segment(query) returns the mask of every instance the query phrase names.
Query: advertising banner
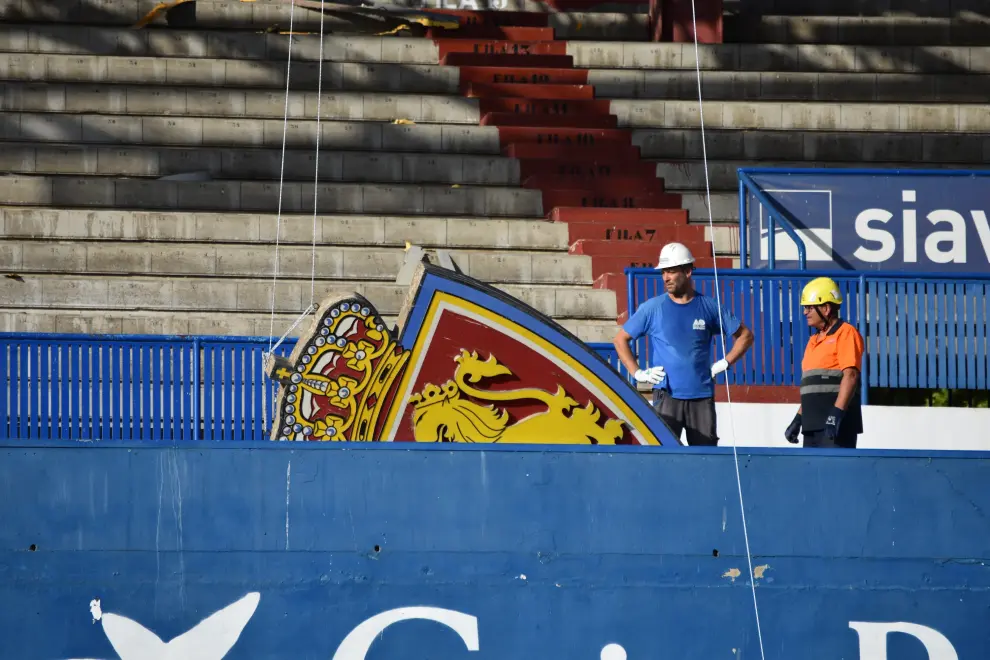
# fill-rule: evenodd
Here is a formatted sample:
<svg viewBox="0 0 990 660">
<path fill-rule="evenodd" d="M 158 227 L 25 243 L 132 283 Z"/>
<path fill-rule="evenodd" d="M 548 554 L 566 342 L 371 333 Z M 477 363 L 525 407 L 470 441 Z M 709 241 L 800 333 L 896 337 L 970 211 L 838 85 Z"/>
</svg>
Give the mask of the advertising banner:
<svg viewBox="0 0 990 660">
<path fill-rule="evenodd" d="M 768 198 L 792 216 L 795 233 L 804 242 L 808 269 L 841 269 L 859 271 L 903 271 L 953 274 L 990 272 L 990 172 L 849 170 L 752 170 L 742 170 Z M 769 212 L 751 190 L 747 189 L 743 200 L 746 206 L 749 267 L 757 268 L 769 266 Z M 798 267 L 798 247 L 777 217 L 774 230 L 776 268 Z"/>
</svg>

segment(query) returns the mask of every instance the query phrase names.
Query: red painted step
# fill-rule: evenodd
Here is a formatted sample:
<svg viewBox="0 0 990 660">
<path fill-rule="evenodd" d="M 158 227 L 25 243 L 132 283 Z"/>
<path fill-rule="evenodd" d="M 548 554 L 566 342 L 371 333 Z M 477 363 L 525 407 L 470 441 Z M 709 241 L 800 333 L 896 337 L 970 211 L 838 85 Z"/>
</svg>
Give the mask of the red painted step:
<svg viewBox="0 0 990 660">
<path fill-rule="evenodd" d="M 597 280 L 603 276 L 614 273 L 625 279 L 623 272 L 626 267 L 644 268 L 654 268 L 657 262 L 659 251 L 650 258 L 596 256 L 591 258 L 592 266 L 592 277 Z M 622 289 L 616 289 L 618 311 L 621 315 L 625 310 L 626 289 L 623 283 Z M 700 257 L 695 253 L 696 261 L 695 265 L 699 268 L 711 268 L 714 262 L 710 256 Z M 719 258 L 717 262 L 719 269 L 730 269 L 732 265 L 732 258 Z M 614 288 L 610 286 L 606 288 Z"/>
<path fill-rule="evenodd" d="M 443 9 L 429 9 L 430 13 L 440 14 L 458 20 L 459 24 L 463 26 L 485 25 L 500 26 L 540 27 L 545 27 L 549 25 L 548 15 L 532 12 L 492 11 L 482 11 Z"/>
<path fill-rule="evenodd" d="M 687 211 L 679 208 L 675 209 L 610 209 L 606 210 L 582 208 L 568 208 L 564 207 L 555 210 L 550 216 L 551 220 L 559 222 L 597 222 L 614 223 L 625 222 L 643 224 L 662 224 L 669 221 L 675 217 L 679 218 L 678 222 L 685 225 L 688 220 Z"/>
<path fill-rule="evenodd" d="M 535 84 L 525 83 L 470 83 L 464 94 L 469 97 L 511 97 L 521 99 L 551 99 L 590 100 L 594 99 L 594 87 L 589 85 Z"/>
<path fill-rule="evenodd" d="M 451 53 L 462 53 L 480 55 L 505 55 L 526 56 L 549 55 L 566 56 L 566 42 L 560 41 L 547 41 L 525 42 L 500 40 L 456 39 L 434 39 L 438 46 L 440 58 Z"/>
<path fill-rule="evenodd" d="M 569 55 L 508 54 L 492 54 L 468 52 L 449 52 L 440 56 L 439 61 L 440 65 L 462 66 L 501 67 L 529 67 L 542 69 L 555 68 L 573 68 L 573 57 Z"/>
<path fill-rule="evenodd" d="M 439 28 L 431 28 L 426 31 L 426 38 L 437 39 L 460 39 L 518 41 L 552 41 L 554 37 L 554 29 L 549 27 L 526 27 L 502 25 L 467 25 L 455 29 Z"/>
<path fill-rule="evenodd" d="M 571 146 L 598 147 L 606 145 L 620 145 L 631 146 L 631 133 L 623 129 L 548 128 L 518 127 L 499 127 L 500 144 L 504 147 L 509 145 L 522 143 L 553 146 Z"/>
<path fill-rule="evenodd" d="M 680 194 L 662 193 L 632 194 L 618 194 L 605 192 L 594 193 L 583 190 L 567 189 L 542 189 L 543 209 L 549 213 L 557 206 L 571 206 L 601 208 L 679 208 L 681 204 L 681 198 Z"/>
<path fill-rule="evenodd" d="M 613 177 L 589 176 L 571 176 L 554 173 L 543 173 L 528 177 L 522 180 L 522 186 L 526 188 L 579 188 L 591 191 L 636 192 L 647 192 L 660 193 L 665 191 L 664 180 L 651 176 L 617 176 Z"/>
<path fill-rule="evenodd" d="M 623 274 L 624 269 L 628 267 L 644 268 L 656 266 L 657 254 L 650 259 L 639 260 L 631 257 L 608 257 L 596 256 L 591 258 L 592 278 L 598 278 L 609 273 L 616 273 Z M 621 309 L 625 309 L 624 305 Z"/>
<path fill-rule="evenodd" d="M 587 84 L 588 74 L 587 70 L 569 68 L 549 69 L 537 69 L 525 67 L 473 66 L 465 66 L 460 68 L 460 82 L 463 88 L 470 83 L 493 84 L 506 83 L 539 84 Z"/>
<path fill-rule="evenodd" d="M 550 164 L 545 160 L 520 160 L 520 179 L 524 181 L 530 177 L 542 175 L 550 175 L 562 177 L 573 177 L 577 179 L 590 178 L 633 177 L 641 176 L 655 178 L 656 167 L 654 163 L 635 160 L 614 161 L 595 158 L 595 154 L 591 154 L 587 160 L 572 159 Z M 656 180 L 663 183 L 663 179 Z"/>
<path fill-rule="evenodd" d="M 569 243 L 574 243 L 583 240 L 606 240 L 614 242 L 628 242 L 645 244 L 654 246 L 657 251 L 666 243 L 673 242 L 690 243 L 704 240 L 704 228 L 693 225 L 686 225 L 682 226 L 670 224 L 643 226 L 633 226 L 595 222 L 577 223 L 567 223 Z"/>
<path fill-rule="evenodd" d="M 482 114 L 493 112 L 509 112 L 529 114 L 544 114 L 555 115 L 578 114 L 596 114 L 608 116 L 610 112 L 610 101 L 606 100 L 537 99 L 514 97 L 481 97 L 479 104 Z"/>
<path fill-rule="evenodd" d="M 513 158 L 531 160 L 541 160 L 548 163 L 548 167 L 557 165 L 559 161 L 573 161 L 588 160 L 594 157 L 622 160 L 637 161 L 640 157 L 639 147 L 629 144 L 571 144 L 511 143 L 504 146 L 502 150 L 505 156 Z"/>
<path fill-rule="evenodd" d="M 568 253 L 592 256 L 616 257 L 617 256 L 655 263 L 659 255 L 659 247 L 650 243 L 631 241 L 592 239 L 584 239 L 573 242 L 568 249 Z M 684 243 L 696 258 L 711 255 L 711 244 L 705 241 L 703 227 L 701 234 L 693 240 L 679 241 Z M 675 238 L 664 238 L 659 245 L 676 240 Z"/>
<path fill-rule="evenodd" d="M 480 125 L 509 126 L 549 127 L 604 128 L 617 128 L 617 117 L 610 115 L 578 114 L 559 115 L 504 112 L 485 113 L 481 120 Z"/>
</svg>

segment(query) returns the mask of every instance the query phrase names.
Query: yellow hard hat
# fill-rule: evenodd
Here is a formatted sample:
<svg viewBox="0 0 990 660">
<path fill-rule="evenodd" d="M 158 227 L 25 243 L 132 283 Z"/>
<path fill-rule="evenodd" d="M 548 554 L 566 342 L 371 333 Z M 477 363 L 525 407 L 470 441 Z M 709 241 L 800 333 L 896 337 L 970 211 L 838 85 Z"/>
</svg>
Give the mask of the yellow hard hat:
<svg viewBox="0 0 990 660">
<path fill-rule="evenodd" d="M 827 303 L 842 304 L 842 297 L 838 286 L 835 281 L 827 277 L 819 277 L 809 282 L 804 288 L 801 295 L 800 303 L 802 306 L 811 305 L 819 305 Z"/>
</svg>

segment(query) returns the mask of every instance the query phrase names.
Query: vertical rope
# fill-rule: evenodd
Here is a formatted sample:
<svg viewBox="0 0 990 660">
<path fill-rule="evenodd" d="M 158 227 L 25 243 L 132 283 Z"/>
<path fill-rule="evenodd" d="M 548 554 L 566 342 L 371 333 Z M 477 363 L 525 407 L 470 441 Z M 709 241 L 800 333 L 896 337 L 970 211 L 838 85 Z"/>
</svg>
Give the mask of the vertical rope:
<svg viewBox="0 0 990 660">
<path fill-rule="evenodd" d="M 316 138 L 315 161 L 314 190 L 313 213 L 312 244 L 311 296 L 310 308 L 312 309 L 315 304 L 316 243 L 318 203 L 319 169 L 321 126 L 322 78 L 323 60 L 324 32 L 324 8 L 325 0 L 321 0 L 320 13 L 320 37 L 318 71 L 318 87 L 316 121 Z"/>
<path fill-rule="evenodd" d="M 287 124 L 289 109 L 291 61 L 295 4 L 293 0 L 290 4 L 290 19 L 288 39 L 288 48 L 286 74 L 286 83 L 285 102 L 283 122 L 283 134 L 277 211 L 275 255 L 273 270 L 273 275 L 271 297 L 271 310 L 268 354 L 271 354 L 274 334 L 274 317 L 277 280 L 278 276 L 281 217 L 284 181 L 284 172 L 287 135 Z"/>
<path fill-rule="evenodd" d="M 693 34 L 695 55 L 702 151 L 704 168 L 706 201 L 711 239 L 716 303 L 718 310 L 720 331 L 723 327 L 722 318 L 722 310 L 715 245 L 715 237 L 705 135 L 699 47 L 698 42 L 695 0 L 691 0 Z M 761 658 L 765 660 L 765 653 L 755 586 L 752 556 L 750 547 L 736 441 L 736 434 L 728 376 L 726 373 L 726 383 L 727 409 L 730 427 L 737 488 L 751 588 Z M 725 333 L 720 332 L 721 345 L 723 358 L 727 355 Z"/>
</svg>

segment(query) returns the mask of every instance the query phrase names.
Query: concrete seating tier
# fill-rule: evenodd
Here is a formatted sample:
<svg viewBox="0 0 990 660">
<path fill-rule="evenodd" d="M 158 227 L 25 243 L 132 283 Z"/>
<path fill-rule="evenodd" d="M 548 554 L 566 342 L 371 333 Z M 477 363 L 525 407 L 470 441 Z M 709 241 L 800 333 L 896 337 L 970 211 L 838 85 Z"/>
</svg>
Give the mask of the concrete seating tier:
<svg viewBox="0 0 990 660">
<path fill-rule="evenodd" d="M 990 17 L 975 15 L 943 18 L 927 16 L 810 16 L 742 14 L 725 18 L 725 34 L 727 41 L 740 43 L 811 44 L 844 44 L 894 46 L 908 43 L 918 45 L 984 46 L 990 44 Z"/>
<path fill-rule="evenodd" d="M 0 325 L 8 331 L 30 329 L 29 319 L 37 321 L 40 332 L 58 327 L 97 332 L 199 332 L 209 328 L 238 327 L 243 334 L 268 333 L 276 222 L 273 214 L 152 212 L 0 207 L 1 255 L 12 276 L 0 281 L 4 303 Z M 585 256 L 568 254 L 568 225 L 535 219 L 450 218 L 433 216 L 322 215 L 316 221 L 316 287 L 319 291 L 367 286 L 384 315 L 395 317 L 406 288 L 393 283 L 404 262 L 406 242 L 426 247 L 428 255 L 445 249 L 459 269 L 526 299 L 587 341 L 600 341 L 614 333 L 614 294 L 591 289 L 591 260 Z M 279 264 L 280 297 L 275 310 L 285 329 L 308 301 L 312 270 L 313 216 L 289 214 L 281 217 Z M 162 316 L 175 309 L 171 319 Z"/>
<path fill-rule="evenodd" d="M 363 91 L 432 94 L 460 94 L 470 83 L 526 82 L 586 84 L 594 86 L 597 99 L 649 98 L 653 99 L 696 100 L 697 82 L 694 70 L 584 69 L 545 69 L 538 73 L 524 67 L 508 70 L 504 67 L 457 67 L 434 64 L 407 65 L 394 63 L 338 62 L 296 62 L 289 77 L 291 90 L 315 91 L 322 73 L 322 91 Z M 983 102 L 990 94 L 990 75 L 959 73 L 891 73 L 880 75 L 874 72 L 762 71 L 706 71 L 703 81 L 705 98 L 714 100 L 876 101 L 900 101 L 918 103 L 961 102 Z M 0 80 L 57 83 L 171 85 L 286 90 L 286 69 L 258 61 L 208 58 L 171 58 L 52 54 L 30 56 L 17 53 L 0 53 Z"/>
<path fill-rule="evenodd" d="M 504 16 L 501 22 L 528 28 L 551 28 L 558 38 L 646 39 L 649 30 L 648 3 L 609 7 L 607 3 L 581 11 L 558 12 L 541 2 L 530 0 L 504 0 L 498 3 L 498 12 Z M 294 31 L 319 31 L 321 24 L 320 12 L 310 10 L 318 7 L 319 2 L 308 7 L 303 2 L 293 10 L 289 3 L 276 0 L 253 0 L 249 2 L 231 2 L 224 0 L 199 0 L 184 7 L 177 7 L 168 13 L 160 12 L 145 24 L 154 27 L 169 26 L 178 28 L 288 30 L 291 22 Z M 0 23 L 83 24 L 93 26 L 133 26 L 147 17 L 160 0 L 61 0 L 57 2 L 44 0 L 1 0 L 0 5 Z M 355 15 L 348 16 L 337 13 L 325 15 L 321 22 L 326 33 L 339 33 L 367 28 L 372 22 Z M 392 5 L 425 10 L 433 14 L 458 14 L 456 10 L 437 10 L 435 4 L 393 2 Z M 453 4 L 468 9 L 493 10 L 493 3 L 481 0 Z"/>
<path fill-rule="evenodd" d="M 231 59 L 265 64 L 267 68 L 285 70 L 289 39 L 287 35 L 211 30 L 132 30 L 116 27 L 91 27 L 75 25 L 0 24 L 0 52 L 36 55 L 63 54 L 132 57 Z M 917 45 L 904 42 L 894 46 L 834 44 L 783 44 L 724 43 L 698 45 L 701 71 L 928 73 L 990 73 L 990 46 Z M 579 68 L 695 70 L 694 44 L 570 40 L 543 42 L 543 49 Z M 420 39 L 398 36 L 325 35 L 322 54 L 327 63 L 365 63 L 440 64 L 450 48 L 460 49 L 460 54 L 473 55 L 474 42 L 466 39 Z M 319 61 L 320 45 L 318 35 L 292 35 L 292 66 Z M 488 43 L 489 53 L 479 53 L 480 58 L 508 57 L 499 50 L 513 51 L 507 40 L 474 40 Z M 169 63 L 142 64 L 148 74 Z M 531 59 L 535 54 L 519 54 L 536 66 L 544 67 L 543 61 Z"/>
<path fill-rule="evenodd" d="M 827 4 L 817 0 L 726 0 L 725 9 L 729 13 L 773 14 L 811 16 L 895 16 L 948 17 L 987 14 L 987 6 L 984 0 L 830 0 Z"/>
</svg>

